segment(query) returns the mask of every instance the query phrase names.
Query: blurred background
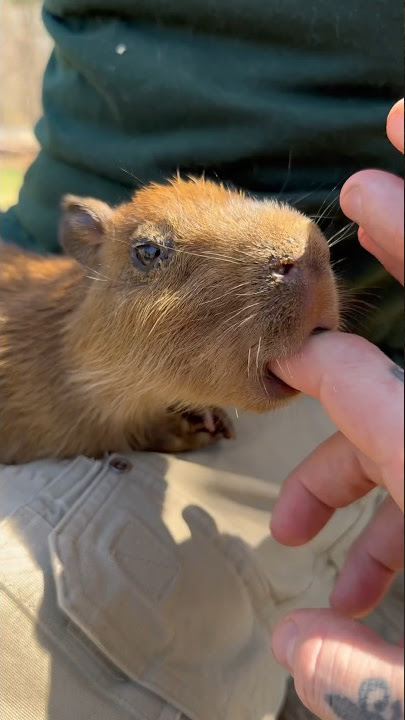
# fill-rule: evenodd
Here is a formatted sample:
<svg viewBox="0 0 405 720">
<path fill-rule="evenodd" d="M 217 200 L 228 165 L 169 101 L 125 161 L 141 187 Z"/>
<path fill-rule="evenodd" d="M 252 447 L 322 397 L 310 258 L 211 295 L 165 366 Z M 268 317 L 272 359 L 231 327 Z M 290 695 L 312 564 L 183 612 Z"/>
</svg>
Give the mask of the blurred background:
<svg viewBox="0 0 405 720">
<path fill-rule="evenodd" d="M 1 42 L 0 51 L 0 209 L 4 210 L 17 201 L 18 192 L 26 169 L 36 155 L 38 149 L 33 131 L 35 124 L 41 113 L 41 91 L 42 75 L 50 54 L 52 45 L 41 21 L 41 3 L 37 0 L 1 0 L 0 9 Z"/>
</svg>

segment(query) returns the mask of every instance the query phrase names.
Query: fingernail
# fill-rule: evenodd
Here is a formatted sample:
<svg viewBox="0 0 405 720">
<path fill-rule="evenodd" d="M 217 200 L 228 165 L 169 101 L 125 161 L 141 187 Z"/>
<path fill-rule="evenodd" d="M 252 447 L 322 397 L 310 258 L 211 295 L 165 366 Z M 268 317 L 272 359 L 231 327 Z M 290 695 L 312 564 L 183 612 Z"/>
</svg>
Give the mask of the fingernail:
<svg viewBox="0 0 405 720">
<path fill-rule="evenodd" d="M 341 207 L 346 216 L 360 225 L 362 222 L 363 206 L 361 190 L 358 185 L 353 185 L 343 192 L 341 198 Z"/>
<path fill-rule="evenodd" d="M 273 634 L 272 641 L 272 647 L 276 660 L 282 665 L 291 671 L 293 666 L 293 661 L 295 648 L 298 635 L 298 627 L 293 621 L 288 620 L 278 626 Z"/>
</svg>

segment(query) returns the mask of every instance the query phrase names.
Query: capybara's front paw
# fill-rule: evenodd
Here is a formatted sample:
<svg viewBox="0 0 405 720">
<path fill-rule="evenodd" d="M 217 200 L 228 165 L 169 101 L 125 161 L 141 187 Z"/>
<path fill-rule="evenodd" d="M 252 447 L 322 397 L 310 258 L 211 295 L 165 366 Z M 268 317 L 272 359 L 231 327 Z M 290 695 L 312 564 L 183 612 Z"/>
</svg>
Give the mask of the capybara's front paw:
<svg viewBox="0 0 405 720">
<path fill-rule="evenodd" d="M 226 412 L 220 408 L 209 408 L 203 411 L 195 411 L 191 410 L 182 412 L 168 412 L 165 422 L 166 426 L 159 427 L 153 442 L 153 449 L 158 451 L 176 453 L 200 449 L 215 444 L 222 439 L 232 439 L 235 435 L 232 424 Z"/>
</svg>

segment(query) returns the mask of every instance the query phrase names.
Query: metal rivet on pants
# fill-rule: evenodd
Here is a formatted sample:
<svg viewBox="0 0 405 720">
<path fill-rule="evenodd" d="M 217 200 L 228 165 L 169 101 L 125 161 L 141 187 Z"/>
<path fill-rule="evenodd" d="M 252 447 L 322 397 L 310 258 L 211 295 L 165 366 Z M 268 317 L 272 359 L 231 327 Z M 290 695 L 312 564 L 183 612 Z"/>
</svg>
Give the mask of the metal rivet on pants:
<svg viewBox="0 0 405 720">
<path fill-rule="evenodd" d="M 116 457 L 111 460 L 109 464 L 111 469 L 116 472 L 118 473 L 122 473 L 127 472 L 131 469 L 132 465 L 131 464 L 128 460 L 124 458 Z"/>
</svg>

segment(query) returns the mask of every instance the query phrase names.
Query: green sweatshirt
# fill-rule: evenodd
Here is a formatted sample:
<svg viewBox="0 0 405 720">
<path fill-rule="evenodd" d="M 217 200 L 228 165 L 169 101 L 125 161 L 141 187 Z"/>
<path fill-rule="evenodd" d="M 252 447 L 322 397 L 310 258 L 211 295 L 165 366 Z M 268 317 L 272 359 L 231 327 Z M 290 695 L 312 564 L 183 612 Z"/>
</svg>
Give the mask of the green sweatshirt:
<svg viewBox="0 0 405 720">
<path fill-rule="evenodd" d="M 56 45 L 43 78 L 44 113 L 35 130 L 42 150 L 27 173 L 17 205 L 2 215 L 2 238 L 42 251 L 59 251 L 56 230 L 60 197 L 66 192 L 95 196 L 115 204 L 127 199 L 139 185 L 151 180 L 163 180 L 177 171 L 220 178 L 259 195 L 272 195 L 291 202 L 312 215 L 327 210 L 322 226 L 330 236 L 346 222 L 340 217 L 336 200 L 339 187 L 353 171 L 371 166 L 399 172 L 402 162 L 385 137 L 385 118 L 391 104 L 403 94 L 403 5 L 401 0 L 138 0 L 45 0 L 42 18 Z M 393 352 L 403 347 L 403 292 L 356 243 L 354 236 L 336 246 L 335 257 L 346 260 L 339 265 L 349 287 L 372 292 L 376 309 L 368 312 L 360 331 Z"/>
</svg>

